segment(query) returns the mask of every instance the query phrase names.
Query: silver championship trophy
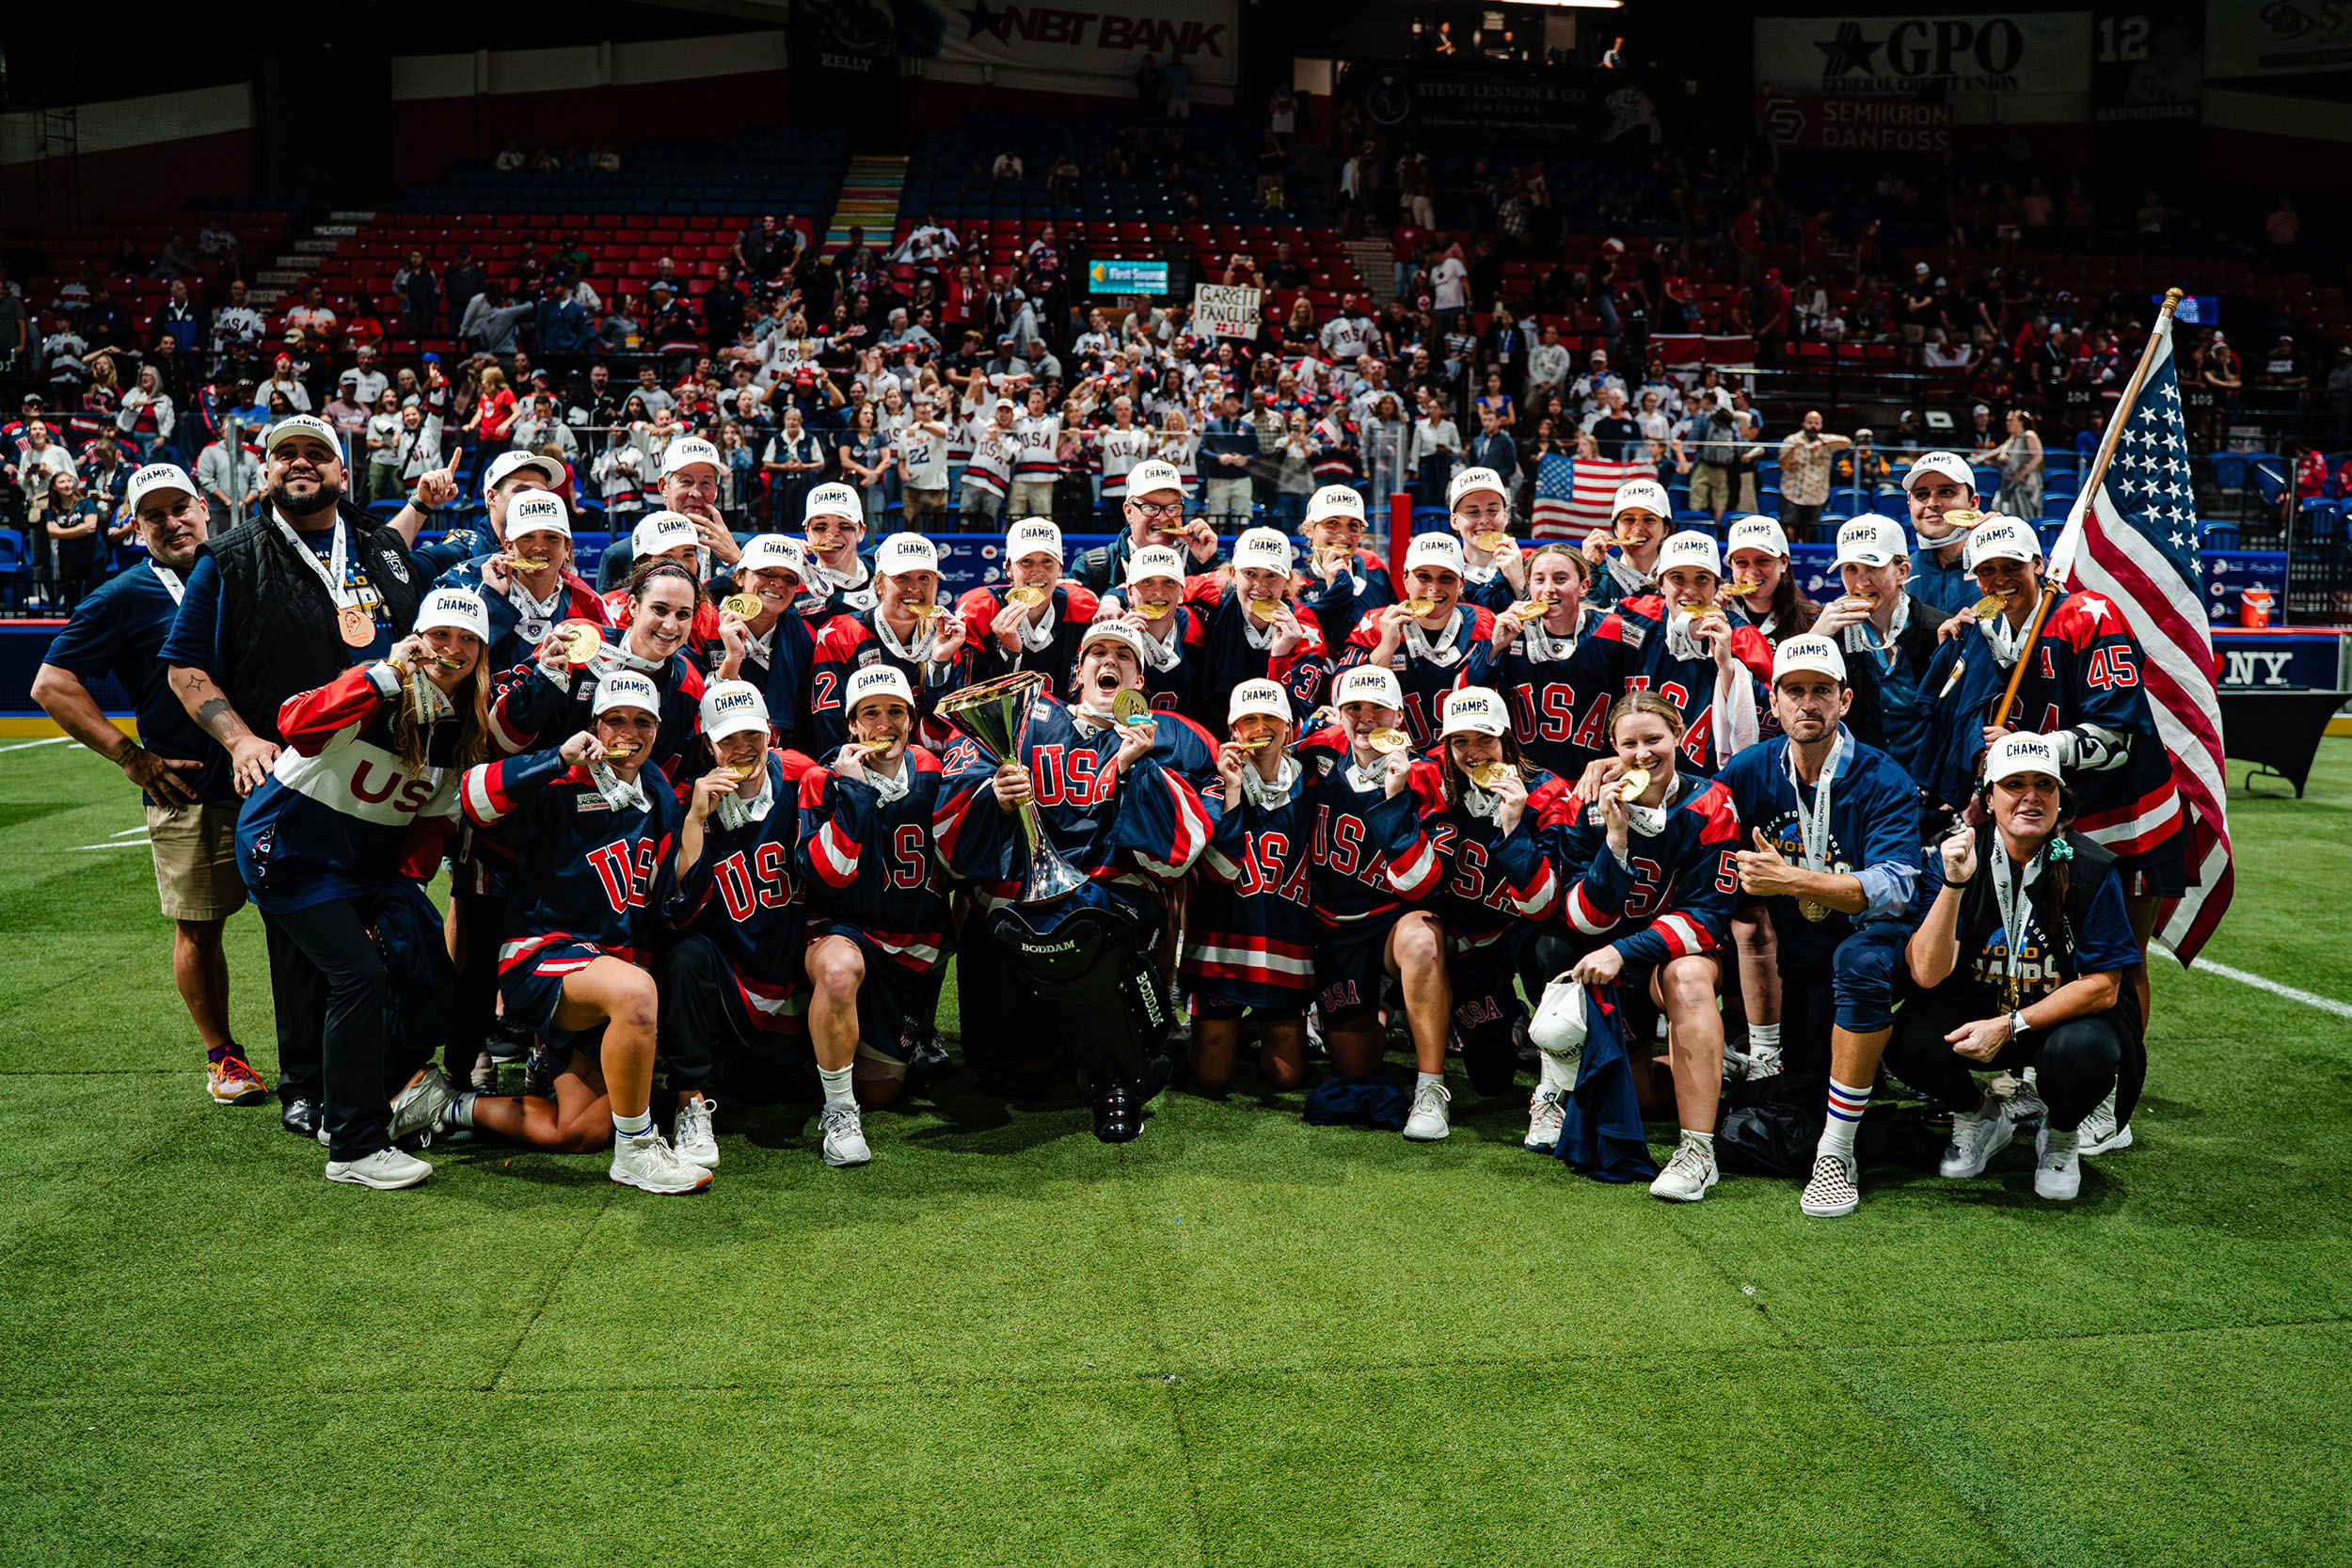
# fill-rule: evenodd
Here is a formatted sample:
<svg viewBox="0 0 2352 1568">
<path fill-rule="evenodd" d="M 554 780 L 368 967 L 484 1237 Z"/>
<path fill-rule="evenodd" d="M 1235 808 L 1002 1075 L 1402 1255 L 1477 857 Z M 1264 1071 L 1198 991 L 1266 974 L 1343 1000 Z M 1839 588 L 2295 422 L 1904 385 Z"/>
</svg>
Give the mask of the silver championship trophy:
<svg viewBox="0 0 2352 1568">
<path fill-rule="evenodd" d="M 1034 702 L 1046 684 L 1044 675 L 1036 672 L 1021 672 L 960 689 L 941 699 L 935 712 L 974 742 L 993 764 L 1022 761 Z M 1018 904 L 1038 904 L 1063 897 L 1084 886 L 1087 879 L 1056 851 L 1045 836 L 1035 800 L 1023 801 L 1017 814 L 1028 848 L 1027 866 L 1019 879 Z"/>
</svg>

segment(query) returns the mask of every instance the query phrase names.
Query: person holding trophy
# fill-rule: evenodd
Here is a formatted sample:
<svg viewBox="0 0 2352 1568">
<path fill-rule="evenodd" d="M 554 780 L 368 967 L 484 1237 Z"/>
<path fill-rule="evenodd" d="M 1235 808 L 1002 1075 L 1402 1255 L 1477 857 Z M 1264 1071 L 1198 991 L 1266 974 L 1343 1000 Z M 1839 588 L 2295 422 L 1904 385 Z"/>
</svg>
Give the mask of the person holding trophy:
<svg viewBox="0 0 2352 1568">
<path fill-rule="evenodd" d="M 937 710 L 964 736 L 946 754 L 947 782 L 935 820 L 939 856 L 951 872 L 976 882 L 985 912 L 966 927 L 960 986 L 966 1057 L 983 1085 L 1018 1097 L 1050 1087 L 1065 1052 L 1092 1104 L 1098 1139 L 1125 1142 L 1140 1133 L 1143 1105 L 1168 1082 L 1170 1006 L 1154 961 L 1165 918 L 1163 890 L 1193 866 L 1216 827 L 1212 810 L 1167 754 L 1143 691 L 1141 633 L 1120 620 L 1091 625 L 1079 650 L 1076 703 L 1054 702 L 1037 672 L 1022 672 L 946 695 Z"/>
</svg>

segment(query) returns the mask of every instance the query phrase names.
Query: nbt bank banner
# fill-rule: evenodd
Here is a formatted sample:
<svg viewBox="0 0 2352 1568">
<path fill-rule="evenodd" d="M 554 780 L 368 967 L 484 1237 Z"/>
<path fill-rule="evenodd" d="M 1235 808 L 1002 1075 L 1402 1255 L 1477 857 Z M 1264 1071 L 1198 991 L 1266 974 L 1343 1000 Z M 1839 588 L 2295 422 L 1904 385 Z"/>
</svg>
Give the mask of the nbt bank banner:
<svg viewBox="0 0 2352 1568">
<path fill-rule="evenodd" d="M 1133 94 L 1136 75 L 1148 55 L 1161 67 L 1181 59 L 1196 93 L 1206 87 L 1215 101 L 1228 101 L 1239 79 L 1238 0 L 1103 0 L 1099 4 L 1029 5 L 1011 0 L 897 0 L 899 53 L 950 62 L 1012 68 L 1030 77 L 1069 77 L 1071 91 Z"/>
</svg>

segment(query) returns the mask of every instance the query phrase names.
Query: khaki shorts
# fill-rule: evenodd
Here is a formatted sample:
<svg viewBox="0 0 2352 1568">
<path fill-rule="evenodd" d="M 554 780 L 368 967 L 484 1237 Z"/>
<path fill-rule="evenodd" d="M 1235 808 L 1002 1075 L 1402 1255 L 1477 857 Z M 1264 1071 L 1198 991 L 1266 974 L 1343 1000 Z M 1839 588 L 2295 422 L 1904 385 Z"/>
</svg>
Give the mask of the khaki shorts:
<svg viewBox="0 0 2352 1568">
<path fill-rule="evenodd" d="M 1689 491 L 1688 505 L 1692 511 L 1714 512 L 1727 508 L 1731 501 L 1728 471 L 1712 464 L 1699 463 L 1692 467 Z"/>
<path fill-rule="evenodd" d="M 945 517 L 946 510 L 946 488 L 927 489 L 909 486 L 903 489 L 903 515 L 908 522 L 922 518 Z"/>
<path fill-rule="evenodd" d="M 227 919 L 246 902 L 247 895 L 236 864 L 236 832 L 242 801 L 233 799 L 175 807 L 148 805 L 146 811 L 162 914 L 174 920 L 212 921 Z"/>
</svg>

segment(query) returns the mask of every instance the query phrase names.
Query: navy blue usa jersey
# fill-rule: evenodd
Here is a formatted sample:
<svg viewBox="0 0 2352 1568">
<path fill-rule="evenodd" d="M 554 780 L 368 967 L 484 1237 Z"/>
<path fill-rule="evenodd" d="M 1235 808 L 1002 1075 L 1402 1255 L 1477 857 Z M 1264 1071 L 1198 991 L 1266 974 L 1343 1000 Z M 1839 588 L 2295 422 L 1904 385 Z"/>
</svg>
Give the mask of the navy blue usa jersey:
<svg viewBox="0 0 2352 1568">
<path fill-rule="evenodd" d="M 807 907 L 796 855 L 800 840 L 799 797 L 802 778 L 818 765 L 799 752 L 771 751 L 763 760 L 770 803 L 764 816 L 728 830 L 715 813 L 705 820 L 701 858 L 679 879 L 679 908 L 691 928 L 710 938 L 725 961 L 750 1023 L 766 1034 L 797 1035 L 803 1031 L 807 990 L 803 965 Z M 679 785 L 682 813 L 695 781 L 686 777 Z"/>
<path fill-rule="evenodd" d="M 1670 646 L 1669 626 L 1673 615 L 1661 595 L 1645 594 L 1622 600 L 1603 617 L 1593 635 L 1597 641 L 1616 646 L 1616 692 L 1653 690 L 1672 702 L 1684 716 L 1686 730 L 1677 771 L 1713 777 L 1733 755 L 1757 739 L 1768 716 L 1772 650 L 1755 626 L 1733 622 L 1732 647 L 1736 662 L 1728 698 L 1719 701 L 1722 673 L 1710 657 L 1677 657 Z"/>
<path fill-rule="evenodd" d="M 1433 810 L 1434 766 L 1417 761 L 1411 784 L 1392 798 L 1376 779 L 1357 779 L 1345 735 L 1336 726 L 1325 726 L 1300 738 L 1295 752 L 1308 774 L 1308 796 L 1313 807 L 1313 832 L 1311 849 L 1313 907 L 1322 929 L 1337 931 L 1365 927 L 1435 900 L 1447 870 L 1431 833 L 1442 805 L 1441 794 Z"/>
<path fill-rule="evenodd" d="M 1902 918 L 1918 908 L 1915 895 L 1921 859 L 1919 793 L 1906 771 L 1889 756 L 1840 731 L 1846 744 L 1833 773 L 1825 870 L 1858 877 L 1872 867 L 1888 867 L 1899 882 L 1901 908 L 1857 917 L 1832 911 L 1819 922 L 1803 919 L 1794 898 L 1780 895 L 1765 900 L 1788 967 L 1789 953 L 1816 954 L 1835 947 L 1859 926 L 1877 918 Z M 1803 842 L 1787 756 L 1790 741 L 1778 735 L 1740 752 L 1719 777 L 1730 792 L 1744 841 L 1759 830 L 1791 863 L 1802 863 Z"/>
<path fill-rule="evenodd" d="M 1611 753 L 1606 736 L 1607 712 L 1625 689 L 1619 669 L 1622 646 L 1592 636 L 1600 615 L 1584 611 L 1573 647 L 1561 658 L 1535 658 L 1524 632 L 1498 655 L 1490 640 L 1470 650 L 1465 659 L 1461 685 L 1489 687 L 1502 694 L 1512 717 L 1515 736 L 1526 760 L 1573 783 L 1591 762 Z"/>
<path fill-rule="evenodd" d="M 1290 693 L 1295 724 L 1302 724 L 1322 700 L 1330 676 L 1329 644 L 1311 611 L 1293 607 L 1305 636 L 1290 653 L 1277 657 L 1268 648 L 1252 646 L 1249 640 L 1256 626 L 1239 590 L 1230 585 L 1223 574 L 1188 578 L 1184 601 L 1205 620 L 1191 716 L 1205 723 L 1221 724 L 1225 714 L 1217 710 L 1234 687 L 1250 679 L 1273 679 Z"/>
<path fill-rule="evenodd" d="M 659 931 L 684 913 L 675 879 L 675 832 L 684 814 L 662 770 L 649 762 L 637 776 L 644 804 L 612 807 L 599 794 L 586 768 L 574 768 L 553 749 L 469 768 L 459 797 L 467 818 L 480 827 L 504 824 L 503 838 L 516 855 L 500 963 L 502 973 L 526 964 L 543 948 L 579 942 L 642 966 L 649 964 Z"/>
<path fill-rule="evenodd" d="M 939 969 L 947 944 L 948 907 L 935 858 L 932 825 L 943 781 L 940 766 L 928 751 L 910 747 L 901 765 L 908 792 L 889 802 L 871 783 L 845 779 L 829 768 L 812 767 L 800 777 L 800 844 L 796 861 L 808 891 L 812 918 L 854 927 L 908 971 L 927 976 Z"/>
<path fill-rule="evenodd" d="M 1562 911 L 1574 930 L 1615 944 L 1628 965 L 1656 965 L 1670 958 L 1719 951 L 1727 944 L 1726 930 L 1739 894 L 1735 853 L 1745 846 L 1732 796 L 1724 783 L 1678 775 L 1661 827 L 1654 835 L 1629 830 L 1627 861 L 1621 863 L 1610 848 L 1600 809 L 1579 801 L 1562 842 L 1564 874 L 1573 879 Z"/>
<path fill-rule="evenodd" d="M 1180 968 L 1194 993 L 1233 1005 L 1287 1012 L 1304 1009 L 1312 999 L 1315 921 L 1311 896 L 1311 853 L 1314 816 L 1306 769 L 1294 762 L 1289 784 L 1277 804 L 1262 805 L 1248 794 L 1223 808 L 1200 862 L 1201 874 L 1187 912 L 1185 949 Z"/>
</svg>

